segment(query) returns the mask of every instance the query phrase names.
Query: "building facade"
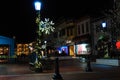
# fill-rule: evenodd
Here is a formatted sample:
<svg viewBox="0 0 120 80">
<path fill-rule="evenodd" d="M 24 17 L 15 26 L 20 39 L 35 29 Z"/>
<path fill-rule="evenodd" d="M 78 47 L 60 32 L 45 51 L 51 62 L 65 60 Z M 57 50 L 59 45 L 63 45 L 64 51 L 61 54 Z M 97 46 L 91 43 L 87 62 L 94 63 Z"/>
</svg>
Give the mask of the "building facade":
<svg viewBox="0 0 120 80">
<path fill-rule="evenodd" d="M 66 54 L 66 55 L 73 56 L 85 54 L 87 54 L 87 50 L 85 46 L 88 46 L 86 45 L 91 44 L 91 27 L 90 25 L 91 21 L 89 16 L 84 16 L 86 17 L 82 17 L 78 19 L 72 19 L 66 20 L 64 19 L 59 22 L 55 25 L 56 30 L 55 31 L 55 35 L 58 37 L 54 38 L 54 41 L 56 41 L 55 45 L 56 44 L 57 44 L 57 48 L 60 54 L 61 54 L 63 50 Z"/>
<path fill-rule="evenodd" d="M 17 57 L 18 56 L 23 55 L 27 55 L 25 56 L 29 55 L 30 51 L 29 46 L 30 45 L 26 43 L 22 44 L 24 43 L 15 44 L 17 45 L 16 52 Z"/>
<path fill-rule="evenodd" d="M 4 62 L 15 61 L 13 60 L 15 55 L 15 54 L 14 50 L 15 52 L 14 43 L 14 39 L 3 36 L 0 36 L 0 61 L 2 62 L 6 61 Z"/>
</svg>

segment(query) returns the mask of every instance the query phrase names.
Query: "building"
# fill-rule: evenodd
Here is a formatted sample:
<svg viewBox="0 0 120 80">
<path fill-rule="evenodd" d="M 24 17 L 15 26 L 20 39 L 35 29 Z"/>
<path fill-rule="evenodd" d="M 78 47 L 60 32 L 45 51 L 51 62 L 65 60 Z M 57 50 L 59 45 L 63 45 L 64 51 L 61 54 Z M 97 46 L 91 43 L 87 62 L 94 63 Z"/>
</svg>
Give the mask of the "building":
<svg viewBox="0 0 120 80">
<path fill-rule="evenodd" d="M 16 54 L 17 56 L 24 55 L 29 55 L 30 51 L 29 48 L 29 44 L 25 43 L 20 43 L 16 44 L 17 46 L 16 50 Z"/>
<path fill-rule="evenodd" d="M 87 52 L 87 50 L 85 49 L 85 52 L 84 50 L 85 46 L 87 46 L 89 44 L 91 44 L 91 21 L 89 16 L 86 16 L 82 17 L 78 19 L 63 19 L 57 22 L 55 26 L 55 30 L 56 29 L 54 33 L 55 37 L 53 40 L 55 42 L 53 43 L 57 45 L 55 46 L 59 52 L 59 54 L 61 54 L 63 50 L 64 52 L 65 50 L 66 55 L 73 56 L 79 55 L 82 54 L 86 54 Z M 82 44 L 86 44 L 84 45 Z M 79 50 L 81 51 L 78 51 Z"/>
<path fill-rule="evenodd" d="M 10 62 L 15 60 L 13 60 L 15 56 L 14 48 L 15 50 L 14 45 L 14 39 L 12 38 L 7 37 L 3 36 L 0 36 L 0 61 L 3 62 L 3 61 L 7 62 L 11 61 Z"/>
<path fill-rule="evenodd" d="M 76 34 L 75 31 L 75 24 L 73 19 L 68 20 L 64 19 L 60 20 L 59 22 L 57 22 L 55 26 L 54 39 L 52 39 L 56 42 L 53 44 L 57 44 L 55 46 L 59 52 L 60 55 L 62 52 L 63 51 L 65 51 L 66 55 L 70 55 L 73 56 L 74 54 L 74 42 L 72 40 Z M 70 50 L 67 48 L 72 48 Z"/>
<path fill-rule="evenodd" d="M 75 43 L 75 51 L 76 55 L 84 55 L 88 53 L 86 46 L 88 46 L 86 45 L 92 46 L 91 41 L 92 38 L 91 35 L 92 37 L 91 32 L 91 20 L 90 16 L 85 16 L 80 18 L 79 18 L 76 23 L 76 30 L 75 28 L 76 32 L 75 30 L 76 34 L 76 35 L 73 39 L 73 40 Z"/>
</svg>

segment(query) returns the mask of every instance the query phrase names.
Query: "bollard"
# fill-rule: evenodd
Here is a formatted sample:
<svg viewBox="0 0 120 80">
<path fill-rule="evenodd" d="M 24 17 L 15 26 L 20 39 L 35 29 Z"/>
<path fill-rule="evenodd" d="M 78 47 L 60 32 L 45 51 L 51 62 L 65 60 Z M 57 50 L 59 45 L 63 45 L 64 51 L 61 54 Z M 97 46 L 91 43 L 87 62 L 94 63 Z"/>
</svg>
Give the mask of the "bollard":
<svg viewBox="0 0 120 80">
<path fill-rule="evenodd" d="M 86 72 L 92 72 L 91 64 L 90 59 L 90 55 L 87 55 L 87 61 Z"/>
<path fill-rule="evenodd" d="M 53 80 L 63 80 L 63 79 L 59 72 L 59 61 L 58 56 L 55 60 L 55 73 L 53 77 Z"/>
</svg>

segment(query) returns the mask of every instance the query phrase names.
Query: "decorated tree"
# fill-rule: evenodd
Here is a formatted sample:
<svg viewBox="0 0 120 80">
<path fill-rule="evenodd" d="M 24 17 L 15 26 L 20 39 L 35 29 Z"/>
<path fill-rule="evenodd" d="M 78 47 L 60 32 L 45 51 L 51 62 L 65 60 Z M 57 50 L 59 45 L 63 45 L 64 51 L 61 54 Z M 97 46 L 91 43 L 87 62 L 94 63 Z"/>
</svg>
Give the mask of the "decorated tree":
<svg viewBox="0 0 120 80">
<path fill-rule="evenodd" d="M 38 16 L 36 19 L 36 22 L 38 26 L 37 34 L 37 38 L 35 47 L 37 51 L 35 52 L 39 53 L 42 48 L 43 50 L 42 43 L 45 43 L 43 42 L 44 40 L 44 35 L 49 35 L 52 31 L 53 33 L 55 28 L 53 27 L 54 25 L 53 21 L 50 21 L 49 18 L 45 18 L 45 20 L 44 21 L 40 21 L 40 19 Z"/>
<path fill-rule="evenodd" d="M 35 68 L 39 68 L 39 71 L 41 67 L 42 69 L 42 65 L 43 65 L 41 61 L 42 57 L 43 59 L 42 52 L 40 52 L 44 49 L 43 45 L 44 41 L 43 43 L 44 39 L 44 36 L 47 35 L 49 35 L 52 31 L 53 33 L 55 28 L 53 27 L 54 25 L 53 21 L 50 21 L 49 18 L 45 18 L 45 20 L 44 21 L 40 21 L 39 14 L 38 17 L 36 19 L 36 23 L 38 27 L 37 32 L 37 38 L 33 46 L 35 50 L 36 55 L 35 66 L 34 64 Z M 45 47 L 46 47 L 46 46 L 45 45 Z M 46 53 L 46 52 L 45 51 L 45 53 Z"/>
<path fill-rule="evenodd" d="M 108 39 L 107 38 L 106 36 L 105 36 L 98 40 L 97 45 L 97 50 L 99 54 L 101 54 L 102 57 L 107 57 L 112 56 L 116 54 L 116 44 L 115 46 L 116 41 L 120 39 L 120 26 L 119 28 L 120 24 L 120 1 L 118 0 L 113 0 L 113 4 L 111 8 L 104 11 L 103 14 L 107 19 L 109 22 L 108 26 L 109 25 L 105 30 L 104 33 L 105 33 L 109 34 L 109 38 Z M 105 40 L 103 39 L 107 39 L 108 40 Z M 110 42 L 108 41 L 111 40 Z"/>
<path fill-rule="evenodd" d="M 111 40 L 113 48 L 115 48 L 115 42 L 119 39 L 120 33 L 120 26 L 119 28 L 120 24 L 120 1 L 116 0 L 114 0 L 113 5 L 114 6 L 110 9 L 105 11 L 104 15 L 110 20 L 110 26 L 108 27 L 108 31 L 111 35 Z"/>
<path fill-rule="evenodd" d="M 109 57 L 110 53 L 109 55 L 110 45 L 111 45 L 109 41 L 109 36 L 103 35 L 101 35 L 98 40 L 97 43 L 96 48 L 98 55 L 99 58 L 109 58 Z"/>
</svg>

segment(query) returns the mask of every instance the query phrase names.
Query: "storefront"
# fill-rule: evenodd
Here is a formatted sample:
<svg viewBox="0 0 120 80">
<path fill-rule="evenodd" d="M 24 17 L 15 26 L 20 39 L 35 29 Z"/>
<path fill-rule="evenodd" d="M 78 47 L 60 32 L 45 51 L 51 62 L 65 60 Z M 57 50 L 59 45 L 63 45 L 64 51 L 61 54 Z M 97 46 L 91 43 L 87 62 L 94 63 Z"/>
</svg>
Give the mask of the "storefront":
<svg viewBox="0 0 120 80">
<path fill-rule="evenodd" d="M 59 54 L 63 54 L 64 52 L 65 55 L 69 55 L 68 48 L 68 46 L 62 46 L 57 49 L 59 52 Z"/>
<path fill-rule="evenodd" d="M 90 44 L 91 46 L 91 39 L 90 34 L 86 34 L 88 35 L 79 36 L 74 38 L 73 40 L 75 43 L 75 53 L 77 56 L 81 55 L 85 55 L 89 53 L 88 52 L 89 48 L 91 48 Z M 89 46 L 89 47 L 88 48 L 88 46 Z"/>
<path fill-rule="evenodd" d="M 5 60 L 5 62 L 12 61 L 13 60 L 14 52 L 14 39 L 8 38 L 9 37 L 0 36 L 0 62 L 4 62 Z"/>
<path fill-rule="evenodd" d="M 87 46 L 90 44 L 86 43 L 83 43 L 75 45 L 75 51 L 76 55 L 85 55 L 89 54 L 88 51 L 89 53 L 89 48 Z"/>
<path fill-rule="evenodd" d="M 70 45 L 69 48 L 69 55 L 71 56 L 75 56 L 75 45 Z"/>
</svg>

